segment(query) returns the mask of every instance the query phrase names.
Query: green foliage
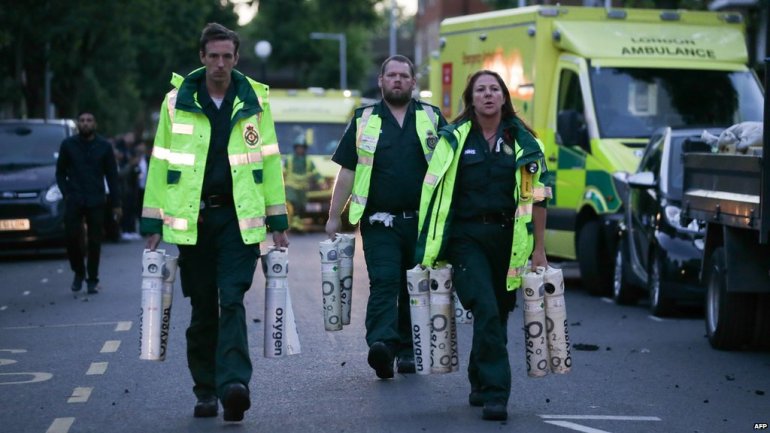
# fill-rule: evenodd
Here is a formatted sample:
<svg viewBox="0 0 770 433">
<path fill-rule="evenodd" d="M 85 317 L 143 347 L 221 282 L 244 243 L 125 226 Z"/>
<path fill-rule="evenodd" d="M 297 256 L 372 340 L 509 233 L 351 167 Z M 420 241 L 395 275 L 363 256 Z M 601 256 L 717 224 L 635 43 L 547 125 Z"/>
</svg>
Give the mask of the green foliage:
<svg viewBox="0 0 770 433">
<path fill-rule="evenodd" d="M 338 88 L 340 84 L 339 57 L 339 42 L 335 40 L 314 40 L 309 36 L 311 32 L 332 33 L 344 33 L 346 37 L 346 53 L 348 86 L 352 88 L 360 88 L 368 71 L 371 59 L 370 42 L 374 34 L 373 29 L 380 24 L 382 18 L 375 13 L 376 0 L 350 0 L 343 2 L 335 0 L 260 0 L 259 12 L 254 21 L 245 27 L 244 31 L 251 40 L 268 40 L 272 46 L 272 52 L 268 60 L 268 69 L 290 71 L 296 75 L 297 81 L 306 84 L 300 87 L 315 86 L 330 88 Z"/>
<path fill-rule="evenodd" d="M 0 113 L 7 117 L 43 117 L 46 61 L 52 74 L 51 93 L 59 117 L 74 117 L 80 109 L 87 108 L 95 113 L 102 132 L 107 135 L 132 129 L 141 131 L 169 88 L 169 79 L 172 71 L 187 72 L 199 64 L 197 47 L 201 29 L 207 22 L 217 21 L 231 28 L 236 28 L 236 17 L 230 5 L 223 6 L 221 0 L 108 0 L 96 2 L 89 0 L 27 0 L 7 3 L 0 9 L 0 83 Z"/>
</svg>

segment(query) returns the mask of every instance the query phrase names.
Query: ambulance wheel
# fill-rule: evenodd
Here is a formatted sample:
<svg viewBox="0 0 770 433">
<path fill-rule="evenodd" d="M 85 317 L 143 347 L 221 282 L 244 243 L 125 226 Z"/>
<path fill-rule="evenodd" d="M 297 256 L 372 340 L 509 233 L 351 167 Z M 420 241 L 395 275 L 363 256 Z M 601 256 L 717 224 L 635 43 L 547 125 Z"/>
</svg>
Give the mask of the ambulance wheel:
<svg viewBox="0 0 770 433">
<path fill-rule="evenodd" d="M 613 275 L 613 298 L 616 304 L 621 305 L 635 305 L 638 299 L 638 293 L 635 287 L 633 287 L 626 276 L 626 269 L 627 265 L 625 248 L 626 244 L 625 238 L 621 236 L 618 243 L 615 258 L 615 265 Z"/>
<path fill-rule="evenodd" d="M 707 272 L 706 318 L 705 318 L 707 337 L 712 347 L 719 350 L 732 350 L 741 348 L 751 341 L 755 315 L 755 297 L 750 294 L 727 292 L 727 272 L 724 248 L 720 247 L 715 250 L 710 257 Z"/>
<path fill-rule="evenodd" d="M 589 294 L 596 296 L 604 296 L 610 294 L 612 289 L 612 270 L 614 265 L 610 254 L 607 250 L 605 241 L 602 235 L 600 221 L 595 219 L 587 222 L 581 227 L 577 237 L 577 247 L 576 249 L 581 278 L 584 287 Z"/>
</svg>

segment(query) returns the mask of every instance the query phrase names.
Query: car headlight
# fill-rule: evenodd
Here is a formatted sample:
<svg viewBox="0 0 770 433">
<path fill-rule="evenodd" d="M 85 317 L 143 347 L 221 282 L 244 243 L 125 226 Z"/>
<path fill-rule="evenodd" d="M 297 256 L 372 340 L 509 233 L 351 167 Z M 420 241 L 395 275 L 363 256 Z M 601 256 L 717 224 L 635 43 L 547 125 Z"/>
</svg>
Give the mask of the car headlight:
<svg viewBox="0 0 770 433">
<path fill-rule="evenodd" d="M 63 196 L 57 184 L 53 184 L 46 192 L 44 197 L 47 202 L 54 203 L 59 201 L 63 199 Z"/>
</svg>

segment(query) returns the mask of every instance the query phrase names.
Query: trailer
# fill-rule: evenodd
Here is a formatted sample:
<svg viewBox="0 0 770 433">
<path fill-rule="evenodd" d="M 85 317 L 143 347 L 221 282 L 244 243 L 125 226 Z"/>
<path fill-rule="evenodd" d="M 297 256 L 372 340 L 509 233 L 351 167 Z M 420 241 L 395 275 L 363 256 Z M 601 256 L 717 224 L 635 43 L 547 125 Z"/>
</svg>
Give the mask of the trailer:
<svg viewBox="0 0 770 433">
<path fill-rule="evenodd" d="M 684 153 L 684 201 L 682 216 L 687 220 L 697 220 L 706 225 L 706 232 L 700 278 L 707 288 L 705 321 L 708 340 L 714 349 L 733 350 L 751 346 L 765 349 L 770 347 L 770 244 L 767 239 L 770 228 L 770 158 L 764 158 L 765 154 L 770 155 L 770 143 L 769 100 L 765 98 L 762 148 L 749 149 L 746 153 L 730 153 L 693 151 Z M 768 84 L 770 57 L 765 62 L 765 90 Z"/>
</svg>

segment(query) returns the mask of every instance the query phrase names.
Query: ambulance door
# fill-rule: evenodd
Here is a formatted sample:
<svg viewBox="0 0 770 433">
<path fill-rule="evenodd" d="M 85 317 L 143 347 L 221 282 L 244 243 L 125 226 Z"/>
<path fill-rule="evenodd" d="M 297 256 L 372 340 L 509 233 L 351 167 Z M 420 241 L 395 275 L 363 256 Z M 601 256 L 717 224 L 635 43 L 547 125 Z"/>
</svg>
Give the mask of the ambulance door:
<svg viewBox="0 0 770 433">
<path fill-rule="evenodd" d="M 563 56 L 558 63 L 551 93 L 553 99 L 550 105 L 548 124 L 551 129 L 556 131 L 555 146 L 549 146 L 546 152 L 548 167 L 556 176 L 553 191 L 553 201 L 549 203 L 547 229 L 549 241 L 547 247 L 549 254 L 561 257 L 575 258 L 575 233 L 577 214 L 584 194 L 586 179 L 586 159 L 590 151 L 590 146 L 585 99 L 586 94 L 584 90 L 588 84 L 584 59 L 572 56 Z"/>
</svg>

